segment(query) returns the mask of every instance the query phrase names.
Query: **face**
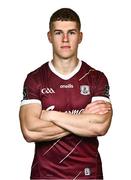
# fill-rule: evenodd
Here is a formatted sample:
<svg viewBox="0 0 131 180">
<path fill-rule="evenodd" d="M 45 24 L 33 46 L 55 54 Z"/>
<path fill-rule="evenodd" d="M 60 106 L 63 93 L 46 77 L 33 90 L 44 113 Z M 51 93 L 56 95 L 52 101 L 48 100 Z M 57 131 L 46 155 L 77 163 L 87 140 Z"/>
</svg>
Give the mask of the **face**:
<svg viewBox="0 0 131 180">
<path fill-rule="evenodd" d="M 82 39 L 82 34 L 79 30 L 77 26 L 77 23 L 73 21 L 57 21 L 53 22 L 52 28 L 50 32 L 48 32 L 48 38 L 49 40 L 52 44 L 53 48 L 53 52 L 54 58 L 58 58 L 67 59 L 74 57 L 76 58 L 77 56 L 77 52 L 78 46 Z"/>
</svg>

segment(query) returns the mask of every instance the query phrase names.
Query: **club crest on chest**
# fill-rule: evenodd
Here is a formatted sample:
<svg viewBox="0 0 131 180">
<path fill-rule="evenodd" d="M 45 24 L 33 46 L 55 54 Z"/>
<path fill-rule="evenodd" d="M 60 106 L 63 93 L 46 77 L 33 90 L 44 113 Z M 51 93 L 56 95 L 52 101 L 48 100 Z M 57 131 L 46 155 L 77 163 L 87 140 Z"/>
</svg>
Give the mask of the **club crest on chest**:
<svg viewBox="0 0 131 180">
<path fill-rule="evenodd" d="M 90 95 L 90 87 L 87 85 L 81 85 L 80 88 L 80 94 L 85 95 Z"/>
</svg>

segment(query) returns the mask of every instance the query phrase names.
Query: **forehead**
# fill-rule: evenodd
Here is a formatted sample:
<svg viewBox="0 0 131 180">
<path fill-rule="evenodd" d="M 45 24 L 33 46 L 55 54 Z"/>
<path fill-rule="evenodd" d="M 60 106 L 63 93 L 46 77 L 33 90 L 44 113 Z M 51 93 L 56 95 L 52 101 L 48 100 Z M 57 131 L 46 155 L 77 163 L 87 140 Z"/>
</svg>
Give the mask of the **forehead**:
<svg viewBox="0 0 131 180">
<path fill-rule="evenodd" d="M 76 29 L 77 30 L 78 29 L 78 25 L 77 24 L 75 21 L 54 21 L 52 25 L 52 29 L 54 30 L 58 29 L 59 30 L 65 30 Z"/>
</svg>

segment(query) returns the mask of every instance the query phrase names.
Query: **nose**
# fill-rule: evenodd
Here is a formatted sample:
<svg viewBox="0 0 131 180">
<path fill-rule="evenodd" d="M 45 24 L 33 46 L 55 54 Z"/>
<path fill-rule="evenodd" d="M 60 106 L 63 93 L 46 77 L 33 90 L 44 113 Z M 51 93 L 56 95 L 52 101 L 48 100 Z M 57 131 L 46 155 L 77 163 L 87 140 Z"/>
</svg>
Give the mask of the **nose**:
<svg viewBox="0 0 131 180">
<path fill-rule="evenodd" d="M 63 42 L 68 42 L 70 40 L 68 38 L 68 34 L 63 34 Z"/>
</svg>

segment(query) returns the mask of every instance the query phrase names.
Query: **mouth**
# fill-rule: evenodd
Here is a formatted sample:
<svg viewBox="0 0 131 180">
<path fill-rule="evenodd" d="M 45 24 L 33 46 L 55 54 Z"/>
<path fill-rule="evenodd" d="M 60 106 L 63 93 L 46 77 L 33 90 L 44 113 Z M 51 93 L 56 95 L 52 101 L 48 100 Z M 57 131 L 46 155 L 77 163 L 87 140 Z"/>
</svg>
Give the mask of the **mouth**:
<svg viewBox="0 0 131 180">
<path fill-rule="evenodd" d="M 61 46 L 62 49 L 70 49 L 72 47 L 70 46 L 66 46 L 68 45 L 64 46 Z"/>
</svg>

